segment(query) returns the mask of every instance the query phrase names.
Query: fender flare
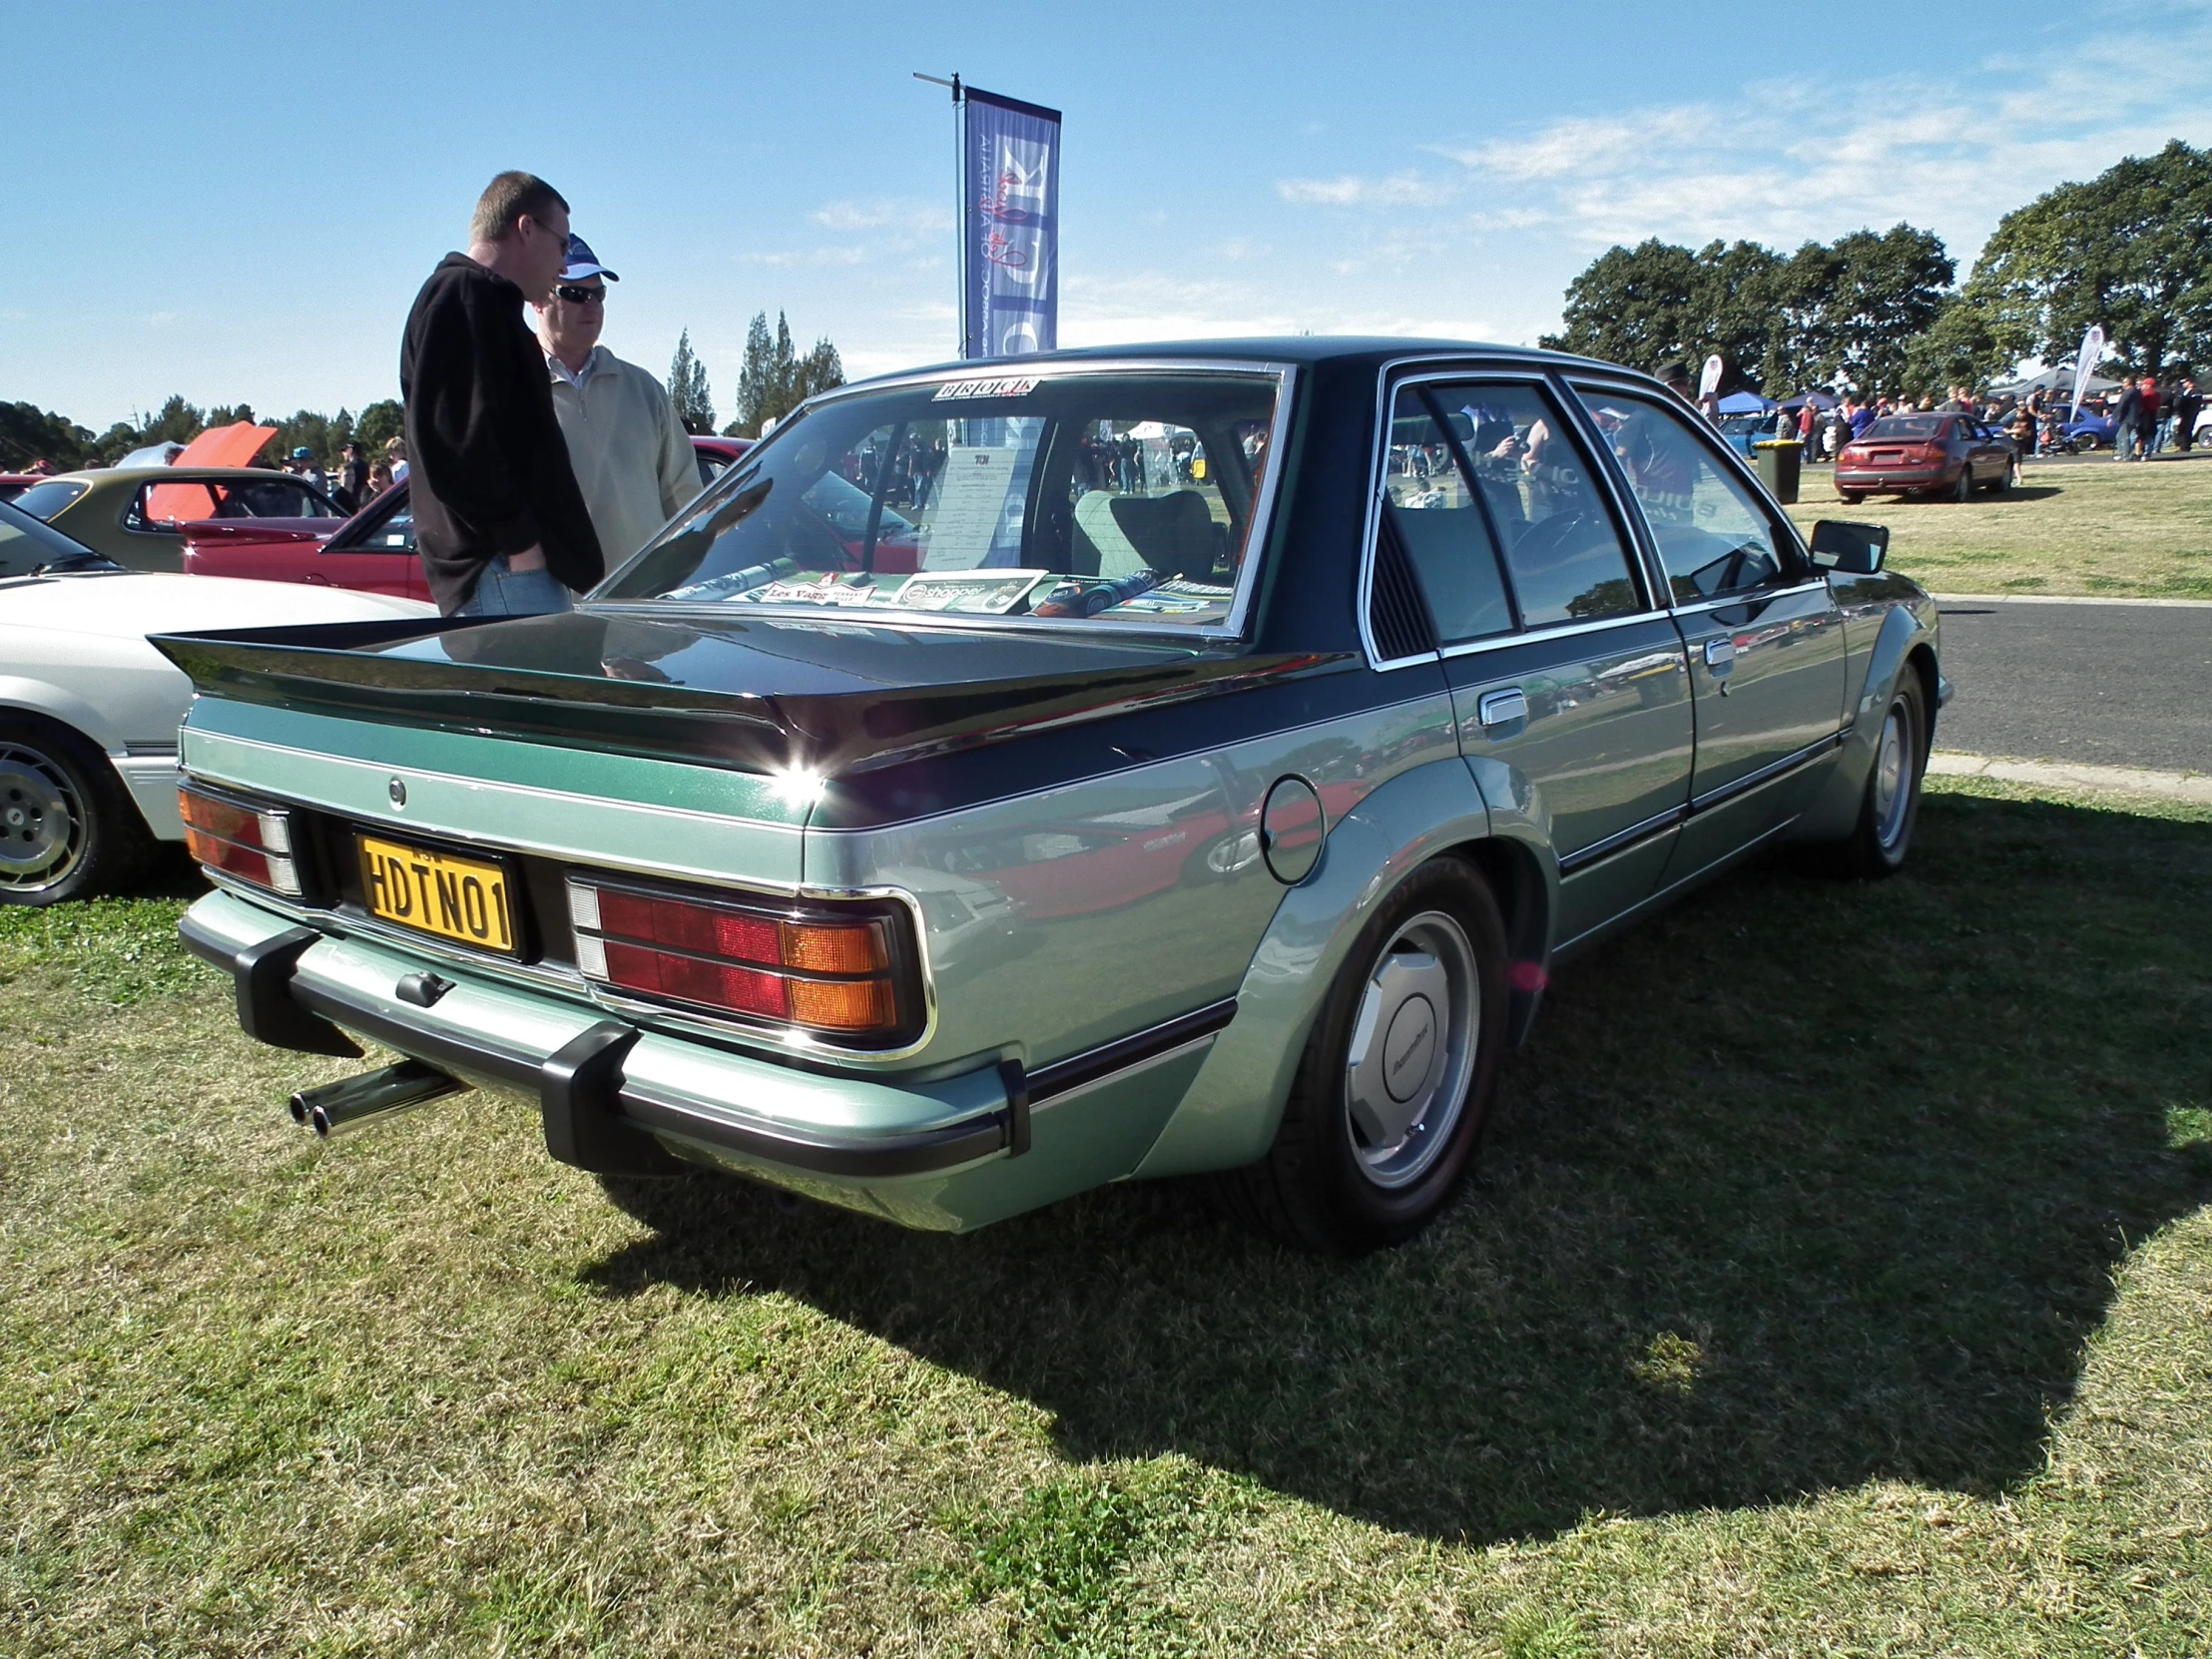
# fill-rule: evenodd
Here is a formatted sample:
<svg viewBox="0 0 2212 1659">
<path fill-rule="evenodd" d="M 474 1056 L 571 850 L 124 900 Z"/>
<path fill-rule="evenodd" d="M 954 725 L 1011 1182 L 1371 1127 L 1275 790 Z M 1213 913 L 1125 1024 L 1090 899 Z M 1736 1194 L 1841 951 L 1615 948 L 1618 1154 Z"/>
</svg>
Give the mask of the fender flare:
<svg viewBox="0 0 2212 1659">
<path fill-rule="evenodd" d="M 112 740 L 108 722 L 92 703 L 52 683 L 16 676 L 0 676 L 0 708 L 38 715 L 69 727 L 104 754 L 114 755 L 122 746 Z"/>
<path fill-rule="evenodd" d="M 1871 649 L 1841 753 L 1818 796 L 1801 817 L 1788 837 L 1793 840 L 1837 840 L 1851 833 L 1857 821 L 1884 719 L 1900 673 L 1907 672 L 1912 652 L 1924 645 L 1934 652 L 1937 634 L 1910 605 L 1891 607 Z M 1934 695 L 1930 696 L 1930 732 L 1932 737 L 1936 712 Z"/>
<path fill-rule="evenodd" d="M 1359 932 L 1382 901 L 1420 863 L 1441 849 L 1489 836 L 1489 813 L 1463 760 L 1455 754 L 1404 772 L 1374 792 L 1330 829 L 1321 859 L 1305 882 L 1287 889 L 1237 992 L 1237 1015 L 1219 1035 L 1181 1102 L 1135 1173 L 1137 1179 L 1242 1167 L 1264 1156 L 1275 1137 L 1291 1084 L 1319 1010 Z"/>
</svg>

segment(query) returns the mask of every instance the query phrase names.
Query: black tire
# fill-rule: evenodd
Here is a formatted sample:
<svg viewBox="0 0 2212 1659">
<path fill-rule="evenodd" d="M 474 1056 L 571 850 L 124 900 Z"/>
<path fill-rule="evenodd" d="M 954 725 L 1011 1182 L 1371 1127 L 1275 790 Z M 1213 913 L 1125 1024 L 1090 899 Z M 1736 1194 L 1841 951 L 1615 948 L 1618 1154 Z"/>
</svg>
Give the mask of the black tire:
<svg viewBox="0 0 2212 1659">
<path fill-rule="evenodd" d="M 1932 730 L 1927 689 L 1919 672 L 1909 664 L 1901 669 L 1884 717 L 1857 822 L 1849 834 L 1840 840 L 1808 847 L 1809 861 L 1817 870 L 1847 878 L 1881 878 L 1896 873 L 1905 863 L 1918 814 Z M 1893 756 L 1892 742 L 1903 744 L 1903 753 Z"/>
<path fill-rule="evenodd" d="M 37 715 L 0 713 L 0 903 L 41 906 L 87 897 L 124 886 L 144 870 L 154 848 L 153 835 L 108 759 L 72 729 Z"/>
<path fill-rule="evenodd" d="M 1843 490 L 1839 489 L 1838 494 L 1841 501 L 1848 506 L 1859 506 L 1866 498 L 1865 492 Z"/>
<path fill-rule="evenodd" d="M 1997 495 L 2005 494 L 2016 484 L 2018 475 L 2018 461 L 2013 457 L 1996 478 L 1983 487 L 1986 493 Z"/>
<path fill-rule="evenodd" d="M 1974 489 L 1970 465 L 1962 462 L 1958 478 L 1951 492 L 1950 499 L 1961 503 L 1970 500 Z"/>
<path fill-rule="evenodd" d="M 1296 1074 L 1275 1144 L 1261 1162 L 1218 1178 L 1218 1191 L 1232 1216 L 1293 1246 L 1327 1254 L 1354 1255 L 1402 1243 L 1423 1229 L 1450 1201 L 1464 1174 L 1489 1112 L 1504 1044 L 1506 960 L 1503 924 L 1488 885 L 1467 864 L 1449 856 L 1431 859 L 1412 872 L 1362 931 L 1321 1012 Z M 1385 1030 L 1365 1032 L 1365 1058 L 1356 1069 L 1354 1043 L 1369 994 L 1382 995 L 1386 976 L 1403 972 L 1445 974 L 1424 984 L 1450 983 L 1445 1016 L 1429 1027 L 1430 1069 L 1414 1090 L 1420 1113 L 1390 1146 L 1377 1146 L 1353 1097 L 1355 1069 L 1386 1083 L 1394 1046 L 1400 1065 L 1422 1051 L 1417 1002 L 1434 1012 L 1427 995 L 1408 995 L 1398 1002 Z M 1464 945 L 1471 980 L 1450 978 L 1453 932 Z M 1414 1018 L 1410 1041 L 1394 1043 L 1401 1016 Z"/>
</svg>

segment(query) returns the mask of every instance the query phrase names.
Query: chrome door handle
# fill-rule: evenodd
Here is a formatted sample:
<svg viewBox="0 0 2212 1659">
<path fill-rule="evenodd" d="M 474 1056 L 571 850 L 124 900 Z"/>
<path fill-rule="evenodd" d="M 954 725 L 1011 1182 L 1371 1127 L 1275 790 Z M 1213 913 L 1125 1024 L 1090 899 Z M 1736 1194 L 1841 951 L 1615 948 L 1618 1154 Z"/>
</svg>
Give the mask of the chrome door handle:
<svg viewBox="0 0 2212 1659">
<path fill-rule="evenodd" d="M 1485 693 L 1478 702 L 1478 716 L 1480 724 L 1486 729 L 1525 720 L 1528 713 L 1527 700 L 1519 688 Z"/>
<path fill-rule="evenodd" d="M 1716 638 L 1706 642 L 1704 646 L 1704 660 L 1709 670 L 1716 678 L 1725 676 L 1731 672 L 1737 654 L 1734 642 L 1729 638 Z"/>
</svg>

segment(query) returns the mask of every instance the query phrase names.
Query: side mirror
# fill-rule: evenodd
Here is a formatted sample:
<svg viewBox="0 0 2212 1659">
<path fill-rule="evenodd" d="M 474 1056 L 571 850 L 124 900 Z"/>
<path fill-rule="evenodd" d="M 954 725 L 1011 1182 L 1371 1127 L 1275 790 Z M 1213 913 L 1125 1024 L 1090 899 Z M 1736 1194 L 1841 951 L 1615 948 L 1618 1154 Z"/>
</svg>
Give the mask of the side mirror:
<svg viewBox="0 0 2212 1659">
<path fill-rule="evenodd" d="M 1871 575 L 1881 571 L 1892 534 L 1887 526 L 1839 521 L 1821 520 L 1814 525 L 1809 544 L 1814 563 L 1822 569 L 1849 575 Z"/>
</svg>

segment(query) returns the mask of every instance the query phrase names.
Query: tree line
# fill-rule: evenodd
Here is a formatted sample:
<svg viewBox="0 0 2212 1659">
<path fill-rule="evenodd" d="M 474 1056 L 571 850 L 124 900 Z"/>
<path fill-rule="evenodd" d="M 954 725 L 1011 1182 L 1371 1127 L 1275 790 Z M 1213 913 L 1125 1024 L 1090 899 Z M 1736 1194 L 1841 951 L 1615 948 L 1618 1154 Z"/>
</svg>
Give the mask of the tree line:
<svg viewBox="0 0 2212 1659">
<path fill-rule="evenodd" d="M 1562 330 L 1538 343 L 1649 369 L 1674 358 L 1694 365 L 1717 352 L 1726 366 L 1723 391 L 1743 387 L 1770 393 L 1847 384 L 1866 394 L 1935 392 L 2006 376 L 2025 358 L 2070 362 L 2086 327 L 2100 323 L 2107 333 L 2107 369 L 2171 375 L 2212 361 L 2212 154 L 2176 140 L 2151 158 L 2128 158 L 2087 183 L 2067 183 L 2003 217 L 1962 284 L 1939 237 L 1903 223 L 1882 234 L 1868 229 L 1786 254 L 1744 241 L 1692 250 L 1654 240 L 1601 254 L 1567 288 Z"/>
<path fill-rule="evenodd" d="M 271 463 L 304 446 L 324 470 L 335 469 L 346 441 L 357 441 L 371 458 L 404 429 L 401 402 L 388 398 L 365 405 L 357 414 L 341 407 L 333 416 L 302 408 L 286 418 L 260 416 L 246 403 L 201 407 L 178 392 L 152 414 L 114 423 L 101 433 L 28 402 L 0 402 L 0 471 L 21 470 L 42 459 L 58 471 L 111 465 L 130 452 L 162 442 L 188 443 L 207 430 L 241 421 L 276 428 L 261 457 Z M 779 420 L 808 397 L 845 381 L 838 351 L 827 336 L 802 355 L 796 350 L 787 318 L 780 310 L 773 333 L 764 310 L 752 319 L 738 381 L 736 418 L 724 429 L 728 436 L 757 436 L 764 420 Z M 689 431 L 713 433 L 716 414 L 705 366 L 690 346 L 687 327 L 680 339 L 668 381 L 669 393 Z"/>
</svg>

